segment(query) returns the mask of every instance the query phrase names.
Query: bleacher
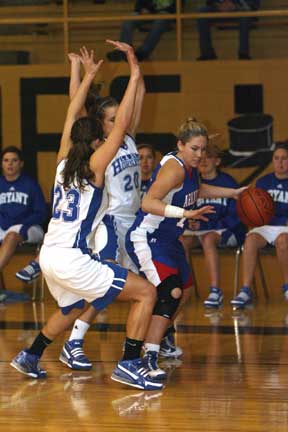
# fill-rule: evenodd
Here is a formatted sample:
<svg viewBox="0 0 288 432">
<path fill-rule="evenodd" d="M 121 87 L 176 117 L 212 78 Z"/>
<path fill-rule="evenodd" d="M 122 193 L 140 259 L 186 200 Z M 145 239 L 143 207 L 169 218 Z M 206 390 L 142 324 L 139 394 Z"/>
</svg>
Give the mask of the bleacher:
<svg viewBox="0 0 288 432">
<path fill-rule="evenodd" d="M 38 1 L 29 0 L 22 2 L 15 0 L 0 2 L 1 9 L 0 26 L 0 41 L 1 45 L 0 64 L 5 64 L 5 55 L 2 51 L 7 51 L 6 60 L 7 64 L 16 63 L 30 63 L 35 64 L 62 63 L 65 58 L 64 53 L 68 50 L 76 50 L 81 45 L 93 46 L 100 57 L 104 55 L 106 50 L 103 41 L 107 38 L 119 38 L 119 30 L 122 19 L 107 21 L 104 17 L 119 16 L 129 17 L 133 8 L 133 2 L 125 0 L 108 0 L 104 3 L 95 3 L 91 0 L 68 0 L 66 9 L 66 2 L 42 0 Z M 282 58 L 287 56 L 288 16 L 266 17 L 258 17 L 251 32 L 251 53 L 253 58 L 261 59 L 266 58 Z M 215 26 L 214 31 L 215 47 L 221 59 L 234 59 L 238 41 L 238 33 L 228 22 L 228 26 Z M 194 60 L 198 55 L 198 36 L 195 19 L 189 18 L 182 18 L 182 48 L 181 59 L 186 60 Z M 153 54 L 152 60 L 179 60 L 176 23 L 169 32 L 164 34 L 160 43 Z M 283 0 L 263 0 L 261 11 L 287 9 L 287 2 Z M 188 14 L 195 13 L 203 1 L 197 0 L 192 2 L 187 1 L 184 12 Z M 135 36 L 135 46 L 143 36 L 136 31 Z M 71 20 L 67 24 L 67 17 Z"/>
</svg>

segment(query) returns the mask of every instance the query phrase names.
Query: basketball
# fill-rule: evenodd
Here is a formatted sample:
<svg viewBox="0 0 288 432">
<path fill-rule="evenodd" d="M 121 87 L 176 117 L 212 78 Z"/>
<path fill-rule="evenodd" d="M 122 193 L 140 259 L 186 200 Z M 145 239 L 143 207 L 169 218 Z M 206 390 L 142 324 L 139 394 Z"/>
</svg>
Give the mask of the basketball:
<svg viewBox="0 0 288 432">
<path fill-rule="evenodd" d="M 256 227 L 268 224 L 274 215 L 274 203 L 272 198 L 268 192 L 262 189 L 254 187 L 250 187 L 242 192 L 239 197 L 237 201 L 237 213 L 241 221 L 246 225 L 250 227 Z"/>
</svg>

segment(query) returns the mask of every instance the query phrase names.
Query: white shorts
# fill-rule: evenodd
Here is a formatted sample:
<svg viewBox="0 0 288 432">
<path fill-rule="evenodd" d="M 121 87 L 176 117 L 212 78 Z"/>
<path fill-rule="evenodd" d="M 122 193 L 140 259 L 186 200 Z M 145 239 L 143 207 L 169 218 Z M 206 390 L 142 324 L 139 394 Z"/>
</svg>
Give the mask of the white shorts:
<svg viewBox="0 0 288 432">
<path fill-rule="evenodd" d="M 33 225 L 28 229 L 27 234 L 27 239 L 23 243 L 27 242 L 30 243 L 34 243 L 36 244 L 42 242 L 44 236 L 44 232 L 41 226 L 37 225 Z M 0 227 L 0 242 L 2 242 L 8 233 L 13 232 L 19 234 L 21 229 L 23 226 L 22 224 L 18 224 L 10 227 L 6 230 L 1 229 Z"/>
<path fill-rule="evenodd" d="M 247 236 L 253 233 L 256 233 L 262 236 L 269 244 L 274 245 L 276 240 L 279 235 L 283 233 L 288 234 L 288 227 L 286 226 L 279 226 L 265 225 L 263 226 L 254 228 L 250 230 L 247 234 Z"/>
<path fill-rule="evenodd" d="M 220 237 L 220 239 L 219 246 L 228 247 L 234 247 L 238 246 L 238 242 L 236 237 L 231 231 L 231 233 L 228 238 L 223 238 L 222 236 L 226 231 L 227 233 L 227 229 L 218 229 L 213 230 L 204 230 L 200 231 L 185 230 L 183 234 L 184 237 L 195 236 L 199 239 L 200 243 L 201 241 L 201 236 L 208 233 L 213 232 L 217 233 Z"/>
<path fill-rule="evenodd" d="M 216 230 L 216 229 L 214 230 L 185 230 L 183 234 L 183 236 L 200 236 L 210 232 L 215 232 L 221 236 L 221 234 L 226 230 L 224 229 L 220 229 Z"/>
<path fill-rule="evenodd" d="M 94 259 L 88 254 L 83 254 L 80 249 L 52 247 L 43 245 L 40 252 L 40 265 L 50 291 L 52 295 L 58 303 L 59 307 L 63 309 L 63 313 L 68 313 L 72 306 L 84 300 L 93 305 L 96 309 L 100 310 L 107 306 L 121 291 L 125 284 L 127 276 L 127 270 L 115 264 L 106 262 L 104 263 Z"/>
</svg>

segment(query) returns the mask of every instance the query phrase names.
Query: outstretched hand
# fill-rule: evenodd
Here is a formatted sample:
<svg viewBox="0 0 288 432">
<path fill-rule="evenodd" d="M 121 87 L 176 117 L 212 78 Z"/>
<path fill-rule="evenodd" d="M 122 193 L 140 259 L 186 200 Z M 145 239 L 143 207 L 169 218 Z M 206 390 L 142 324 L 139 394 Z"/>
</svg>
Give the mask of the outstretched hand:
<svg viewBox="0 0 288 432">
<path fill-rule="evenodd" d="M 114 46 L 114 49 L 117 49 L 127 54 L 130 53 L 134 53 L 134 51 L 133 47 L 126 43 L 119 41 L 115 41 L 108 39 L 107 38 L 106 42 Z"/>
<path fill-rule="evenodd" d="M 127 60 L 130 65 L 131 68 L 131 66 L 135 66 L 139 67 L 138 61 L 134 51 L 133 47 L 126 43 L 118 41 L 115 41 L 108 39 L 107 38 L 106 42 L 114 46 L 114 49 L 116 49 L 126 54 Z"/>
<path fill-rule="evenodd" d="M 203 215 L 206 214 L 211 214 L 215 213 L 214 207 L 210 205 L 206 205 L 208 206 L 204 206 L 199 209 L 193 210 L 185 210 L 184 213 L 184 217 L 188 219 L 193 219 L 202 220 L 206 222 L 208 221 L 208 218 Z"/>
<path fill-rule="evenodd" d="M 94 50 L 90 50 L 90 53 L 84 45 L 80 50 L 80 60 L 83 65 L 85 72 L 86 73 L 90 73 L 95 75 L 98 71 L 103 63 L 102 59 L 95 63 L 94 58 Z"/>
</svg>

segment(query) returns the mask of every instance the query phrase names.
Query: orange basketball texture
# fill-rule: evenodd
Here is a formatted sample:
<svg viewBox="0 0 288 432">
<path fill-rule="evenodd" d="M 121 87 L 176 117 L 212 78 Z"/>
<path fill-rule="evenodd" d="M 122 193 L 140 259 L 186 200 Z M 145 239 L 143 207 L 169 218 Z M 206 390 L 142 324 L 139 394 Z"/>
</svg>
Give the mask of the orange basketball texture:
<svg viewBox="0 0 288 432">
<path fill-rule="evenodd" d="M 268 224 L 274 215 L 275 208 L 274 207 L 274 203 L 272 198 L 268 192 L 262 189 L 254 187 L 250 187 L 241 193 L 237 201 L 237 213 L 241 221 L 246 225 L 250 227 L 255 227 L 264 225 Z"/>
</svg>

